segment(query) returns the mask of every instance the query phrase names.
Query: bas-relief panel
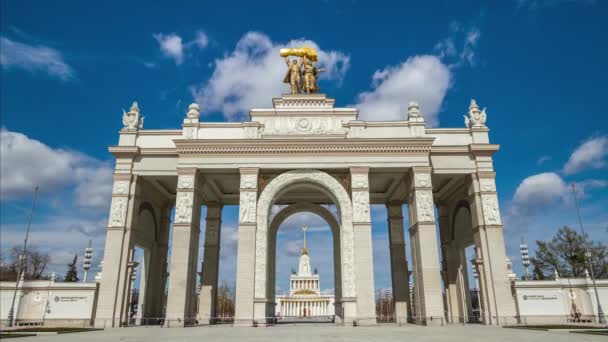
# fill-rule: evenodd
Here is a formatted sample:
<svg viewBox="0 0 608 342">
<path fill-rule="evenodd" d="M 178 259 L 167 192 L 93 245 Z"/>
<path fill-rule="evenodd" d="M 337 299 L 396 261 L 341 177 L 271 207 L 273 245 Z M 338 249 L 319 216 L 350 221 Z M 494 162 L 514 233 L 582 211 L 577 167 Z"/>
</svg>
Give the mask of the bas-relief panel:
<svg viewBox="0 0 608 342">
<path fill-rule="evenodd" d="M 353 193 L 353 222 L 371 222 L 370 216 L 369 207 L 369 193 L 366 191 L 357 191 Z"/>
<path fill-rule="evenodd" d="M 115 194 L 125 195 L 128 194 L 129 188 L 129 184 L 130 182 L 126 180 L 118 180 L 114 182 L 113 191 L 112 193 Z"/>
<path fill-rule="evenodd" d="M 176 200 L 175 219 L 175 223 L 191 223 L 192 215 L 193 203 L 193 199 L 194 193 L 188 192 L 178 192 Z"/>
<path fill-rule="evenodd" d="M 112 201 L 110 213 L 109 227 L 124 227 L 125 225 L 127 211 L 128 199 L 127 197 L 113 197 Z"/>
<path fill-rule="evenodd" d="M 501 224 L 500 214 L 498 207 L 498 202 L 495 195 L 482 195 L 481 198 L 483 210 L 484 219 L 486 224 Z"/>
<path fill-rule="evenodd" d="M 496 191 L 495 185 L 495 181 L 492 179 L 480 179 L 480 187 L 481 191 L 485 191 L 487 192 L 492 191 Z"/>
<path fill-rule="evenodd" d="M 264 126 L 261 134 L 268 135 L 313 135 L 336 134 L 345 134 L 346 130 L 342 126 L 342 122 L 339 118 L 325 117 L 279 117 L 263 120 L 262 122 Z"/>
<path fill-rule="evenodd" d="M 415 174 L 415 186 L 420 187 L 427 187 L 431 186 L 431 175 L 426 173 L 419 173 Z"/>
<path fill-rule="evenodd" d="M 240 209 L 239 207 L 240 214 L 239 219 L 240 223 L 255 223 L 256 213 L 256 192 L 252 191 L 243 191 L 240 195 Z"/>
<path fill-rule="evenodd" d="M 431 191 L 427 190 L 415 190 L 415 196 L 417 220 L 419 222 L 433 222 L 434 220 L 433 196 Z"/>
<path fill-rule="evenodd" d="M 178 178 L 178 188 L 193 188 L 194 186 L 194 176 L 192 175 L 180 175 Z"/>
</svg>

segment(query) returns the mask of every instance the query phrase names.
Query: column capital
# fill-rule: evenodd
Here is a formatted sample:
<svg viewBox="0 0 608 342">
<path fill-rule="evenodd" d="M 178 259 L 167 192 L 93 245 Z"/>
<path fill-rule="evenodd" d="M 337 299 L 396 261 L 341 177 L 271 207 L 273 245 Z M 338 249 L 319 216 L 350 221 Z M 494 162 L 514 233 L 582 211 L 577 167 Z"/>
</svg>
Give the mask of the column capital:
<svg viewBox="0 0 608 342">
<path fill-rule="evenodd" d="M 193 176 L 197 175 L 198 171 L 198 169 L 194 167 L 180 167 L 178 168 L 177 169 L 177 174 L 178 176 L 185 175 L 189 175 Z"/>
<path fill-rule="evenodd" d="M 239 168 L 240 175 L 247 174 L 256 174 L 256 176 L 259 172 L 260 168 L 254 167 L 243 167 Z"/>
<path fill-rule="evenodd" d="M 350 167 L 349 169 L 351 174 L 368 174 L 369 172 L 369 167 L 362 167 L 356 166 L 358 167 Z"/>
</svg>

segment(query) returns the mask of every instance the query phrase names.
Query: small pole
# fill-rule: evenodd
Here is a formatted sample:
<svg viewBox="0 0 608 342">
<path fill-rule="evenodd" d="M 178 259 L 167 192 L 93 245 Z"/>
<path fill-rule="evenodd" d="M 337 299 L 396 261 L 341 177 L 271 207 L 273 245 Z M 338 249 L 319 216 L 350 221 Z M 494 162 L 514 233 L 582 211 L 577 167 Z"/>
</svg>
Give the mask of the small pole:
<svg viewBox="0 0 608 342">
<path fill-rule="evenodd" d="M 21 279 L 26 257 L 26 250 L 33 214 L 34 209 L 37 197 L 39 187 L 37 185 L 34 190 L 33 200 L 31 209 L 29 215 L 27 228 L 22 251 L 21 255 L 19 259 L 19 266 L 18 271 L 11 307 L 8 314 L 8 326 L 11 327 L 13 326 L 14 316 L 14 307 L 19 283 Z"/>
<path fill-rule="evenodd" d="M 587 260 L 590 271 L 596 299 L 597 303 L 598 319 L 598 323 L 602 324 L 606 323 L 599 297 L 595 279 L 593 266 L 591 260 L 591 250 L 588 248 L 586 248 L 585 256 Z M 575 205 L 577 212 L 580 228 L 584 237 L 585 231 L 583 227 L 582 219 L 580 213 L 580 209 L 578 204 L 577 195 L 574 182 L 572 184 L 572 189 L 574 200 Z"/>
</svg>

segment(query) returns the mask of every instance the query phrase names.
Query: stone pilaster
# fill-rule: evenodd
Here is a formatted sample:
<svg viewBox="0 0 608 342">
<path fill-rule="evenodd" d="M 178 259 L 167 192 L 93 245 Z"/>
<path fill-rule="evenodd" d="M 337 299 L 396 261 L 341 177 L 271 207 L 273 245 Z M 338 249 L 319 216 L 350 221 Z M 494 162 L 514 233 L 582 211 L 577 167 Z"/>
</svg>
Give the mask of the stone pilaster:
<svg viewBox="0 0 608 342">
<path fill-rule="evenodd" d="M 244 168 L 240 169 L 241 175 L 240 186 L 239 226 L 238 235 L 236 282 L 235 316 L 234 325 L 249 326 L 254 323 L 254 300 L 256 245 L 256 232 L 258 185 L 258 177 L 259 169 L 255 168 Z M 257 317 L 265 316 L 266 310 L 266 303 L 264 299 L 260 299 L 261 302 L 256 302 L 256 309 Z"/>
<path fill-rule="evenodd" d="M 496 325 L 515 323 L 516 317 L 515 304 L 511 293 L 510 282 L 507 275 L 506 253 L 502 226 L 495 183 L 495 172 L 480 171 L 469 176 L 469 201 L 471 205 L 471 210 L 475 244 L 477 251 L 478 271 L 479 271 L 481 292 L 485 302 L 484 323 Z"/>
<path fill-rule="evenodd" d="M 357 303 L 357 323 L 360 325 L 367 325 L 376 324 L 374 289 L 373 263 L 372 248 L 371 227 L 370 204 L 368 168 L 358 167 L 350 167 L 351 177 L 352 200 L 353 210 L 353 220 L 355 259 L 355 264 Z"/>
<path fill-rule="evenodd" d="M 118 160 L 115 174 L 109 218 L 107 228 L 104 255 L 104 262 L 107 266 L 104 270 L 104 274 L 101 281 L 95 323 L 95 327 L 118 327 L 126 319 L 124 306 L 128 292 L 128 272 L 127 268 L 132 247 L 131 228 L 137 215 L 132 215 L 137 206 L 138 199 L 135 192 L 139 191 L 137 177 L 131 174 L 130 169 L 120 170 Z"/>
<path fill-rule="evenodd" d="M 196 169 L 179 169 L 173 230 L 171 249 L 170 272 L 166 314 L 165 325 L 171 327 L 176 327 L 193 324 L 196 316 L 196 292 L 196 277 L 200 228 L 201 203 L 202 199 L 199 190 L 200 177 Z"/>
<path fill-rule="evenodd" d="M 212 324 L 216 314 L 216 303 L 218 280 L 221 226 L 221 214 L 222 206 L 218 203 L 209 203 L 207 206 L 207 211 L 205 232 L 204 253 L 201 284 L 201 289 L 199 297 L 199 305 L 198 318 L 199 324 Z"/>
<path fill-rule="evenodd" d="M 394 306 L 395 318 L 398 323 L 402 324 L 407 322 L 408 318 L 412 316 L 410 303 L 409 282 L 408 268 L 405 251 L 405 245 L 403 219 L 401 202 L 387 203 L 388 219 L 388 223 L 390 250 L 392 290 L 394 301 Z"/>
<path fill-rule="evenodd" d="M 431 174 L 432 169 L 428 167 L 412 167 L 410 182 L 411 186 L 408 205 L 410 226 L 409 230 L 413 262 L 413 271 L 415 280 L 416 322 L 430 325 L 440 324 L 444 318 L 444 313 L 440 272 L 440 265 L 438 249 L 438 242 L 436 230 Z"/>
</svg>

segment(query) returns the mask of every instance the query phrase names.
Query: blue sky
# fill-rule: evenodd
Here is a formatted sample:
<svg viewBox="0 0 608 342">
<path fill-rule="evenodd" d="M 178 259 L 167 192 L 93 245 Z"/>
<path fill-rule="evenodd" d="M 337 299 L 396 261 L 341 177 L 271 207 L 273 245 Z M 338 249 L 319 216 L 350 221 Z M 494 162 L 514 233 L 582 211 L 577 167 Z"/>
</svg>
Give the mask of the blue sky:
<svg viewBox="0 0 608 342">
<path fill-rule="evenodd" d="M 33 225 L 32 244 L 53 254 L 51 269 L 63 273 L 74 252 L 82 255 L 88 239 L 93 239 L 96 263 L 101 257 L 110 196 L 112 161 L 106 146 L 116 144 L 123 110 L 134 100 L 138 100 L 148 128 L 179 128 L 189 103 L 200 102 L 204 121 L 240 120 L 249 106 L 270 106 L 270 99 L 288 90 L 281 82 L 284 62 L 269 52 L 281 46 L 304 42 L 319 47 L 327 71 L 319 85 L 339 106 L 356 105 L 367 120 L 396 120 L 404 117 L 406 102 L 417 99 L 428 122 L 445 127 L 464 127 L 463 116 L 472 97 L 487 109 L 491 140 L 502 145 L 494 159 L 508 254 L 520 272 L 518 245 L 522 235 L 529 241 L 533 253 L 533 240 L 549 238 L 560 226 L 577 224 L 568 185 L 575 182 L 579 185 L 584 226 L 595 241 L 608 242 L 608 179 L 606 172 L 608 121 L 605 107 L 608 51 L 606 43 L 608 4 L 602 1 L 532 0 L 489 2 L 461 1 L 389 2 L 342 1 L 270 2 L 248 6 L 249 2 L 105 2 L 94 6 L 87 2 L 1 1 L 1 94 L 0 109 L 2 128 L 0 230 L 2 252 L 22 240 L 34 184 L 42 185 Z M 330 230 L 320 219 L 307 215 L 293 217 L 281 228 L 277 285 L 285 289 L 290 268 L 296 267 L 302 221 L 316 228 L 310 233 L 312 262 L 320 271 L 324 288 L 333 286 Z M 373 207 L 374 262 L 377 288 L 390 288 L 385 211 L 380 207 Z M 224 209 L 221 280 L 234 282 L 236 221 L 236 206 Z"/>
</svg>

